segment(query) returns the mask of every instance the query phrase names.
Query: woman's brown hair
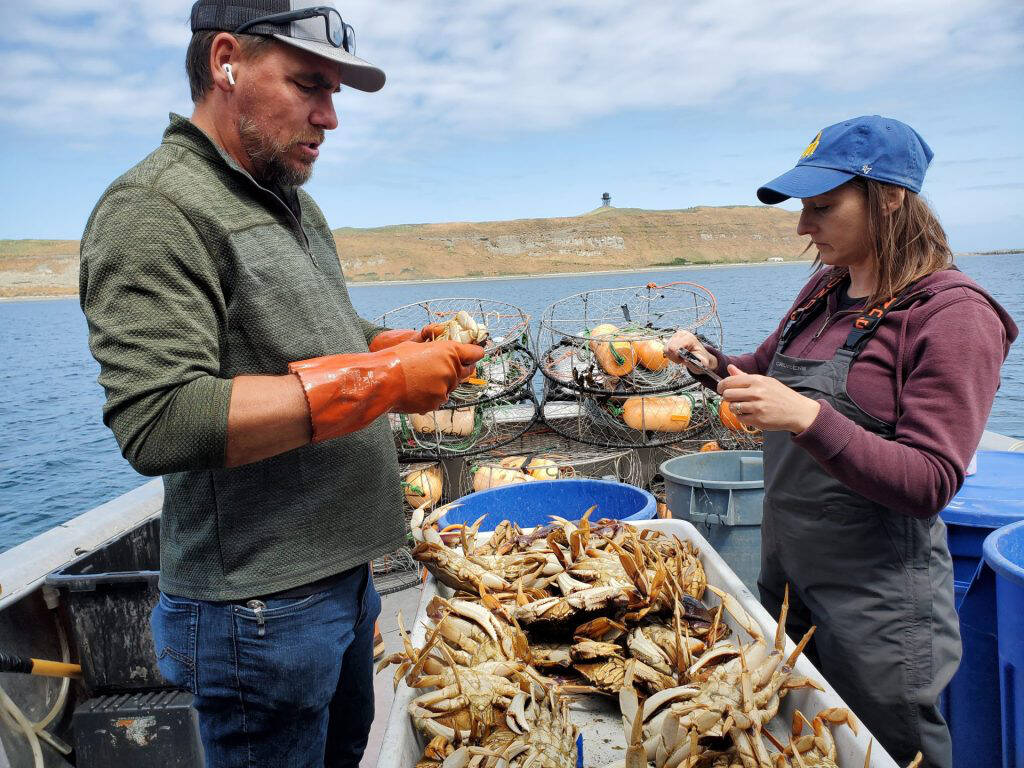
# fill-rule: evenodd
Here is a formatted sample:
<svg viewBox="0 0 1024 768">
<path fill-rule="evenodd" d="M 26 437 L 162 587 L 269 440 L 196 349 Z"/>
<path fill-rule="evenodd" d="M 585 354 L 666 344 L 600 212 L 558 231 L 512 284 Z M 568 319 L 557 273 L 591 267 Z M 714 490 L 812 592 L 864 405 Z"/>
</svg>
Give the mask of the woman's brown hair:
<svg viewBox="0 0 1024 768">
<path fill-rule="evenodd" d="M 953 254 L 948 243 L 945 231 L 927 203 L 916 193 L 906 189 L 901 205 L 890 211 L 892 185 L 856 176 L 848 183 L 866 193 L 868 213 L 868 240 L 873 245 L 872 256 L 877 276 L 876 288 L 865 300 L 866 307 L 885 301 L 903 292 L 909 285 L 926 276 L 949 267 L 953 262 Z M 821 266 L 820 257 L 815 260 L 815 268 Z"/>
</svg>

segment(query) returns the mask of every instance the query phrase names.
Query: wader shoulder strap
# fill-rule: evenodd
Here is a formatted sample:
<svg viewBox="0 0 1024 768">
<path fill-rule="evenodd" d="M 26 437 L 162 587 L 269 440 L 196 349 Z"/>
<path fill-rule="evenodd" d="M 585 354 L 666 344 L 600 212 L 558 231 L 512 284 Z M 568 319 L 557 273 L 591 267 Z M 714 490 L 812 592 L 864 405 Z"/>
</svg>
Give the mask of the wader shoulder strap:
<svg viewBox="0 0 1024 768">
<path fill-rule="evenodd" d="M 847 275 L 843 273 L 831 277 L 799 306 L 792 311 L 781 333 L 777 347 L 779 352 L 783 351 L 790 341 L 803 330 L 812 319 L 822 312 L 827 302 L 828 295 L 846 279 Z"/>
<path fill-rule="evenodd" d="M 855 356 L 859 353 L 874 334 L 885 316 L 893 307 L 898 297 L 893 297 L 864 309 L 854 322 L 854 326 L 842 348 L 851 351 Z"/>
<path fill-rule="evenodd" d="M 853 352 L 855 356 L 859 353 L 874 334 L 884 318 L 891 310 L 901 306 L 905 306 L 912 301 L 912 292 L 920 278 L 905 287 L 899 295 L 877 303 L 869 308 L 865 308 L 854 322 L 854 326 L 842 348 Z"/>
</svg>

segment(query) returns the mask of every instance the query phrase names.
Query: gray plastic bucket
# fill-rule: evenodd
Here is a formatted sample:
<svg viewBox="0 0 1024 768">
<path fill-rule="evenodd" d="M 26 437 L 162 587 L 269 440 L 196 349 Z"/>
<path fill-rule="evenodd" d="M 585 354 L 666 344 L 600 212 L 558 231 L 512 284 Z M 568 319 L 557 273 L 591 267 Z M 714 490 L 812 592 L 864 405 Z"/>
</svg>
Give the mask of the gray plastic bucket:
<svg viewBox="0 0 1024 768">
<path fill-rule="evenodd" d="M 761 451 L 739 450 L 698 453 L 681 456 L 665 461 L 659 469 L 665 480 L 667 506 L 675 518 L 687 520 L 697 527 L 715 549 L 753 593 L 757 594 L 756 583 L 760 568 L 760 529 L 763 511 L 763 460 Z"/>
</svg>

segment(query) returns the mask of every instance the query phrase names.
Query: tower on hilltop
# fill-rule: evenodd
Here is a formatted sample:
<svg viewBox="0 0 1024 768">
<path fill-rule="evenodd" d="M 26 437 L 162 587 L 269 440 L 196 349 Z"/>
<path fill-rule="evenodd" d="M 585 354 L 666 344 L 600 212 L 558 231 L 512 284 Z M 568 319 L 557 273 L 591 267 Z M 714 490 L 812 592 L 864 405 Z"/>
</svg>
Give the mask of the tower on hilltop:
<svg viewBox="0 0 1024 768">
<path fill-rule="evenodd" d="M 601 199 L 601 207 L 610 207 L 611 199 L 611 195 L 607 192 L 603 192 Z"/>
</svg>

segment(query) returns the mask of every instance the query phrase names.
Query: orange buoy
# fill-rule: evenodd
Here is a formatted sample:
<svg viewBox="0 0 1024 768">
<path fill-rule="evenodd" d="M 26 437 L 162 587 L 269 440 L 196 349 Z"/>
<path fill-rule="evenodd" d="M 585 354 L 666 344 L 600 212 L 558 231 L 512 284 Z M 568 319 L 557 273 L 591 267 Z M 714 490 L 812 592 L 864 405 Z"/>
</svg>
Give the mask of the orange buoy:
<svg viewBox="0 0 1024 768">
<path fill-rule="evenodd" d="M 589 344 L 603 370 L 612 376 L 623 376 L 631 372 L 636 364 L 636 350 L 631 342 L 619 336 L 619 329 L 611 324 L 601 324 L 592 328 L 589 334 L 590 338 Z"/>
<path fill-rule="evenodd" d="M 653 372 L 661 371 L 668 365 L 669 361 L 665 354 L 665 345 L 660 339 L 642 339 L 633 342 L 633 344 L 638 361 L 643 367 Z"/>
<path fill-rule="evenodd" d="M 731 431 L 739 433 L 755 434 L 761 431 L 755 427 L 749 426 L 742 423 L 730 407 L 728 402 L 724 398 L 719 401 L 718 412 L 719 419 L 723 426 Z"/>
<path fill-rule="evenodd" d="M 518 469 L 491 464 L 481 464 L 472 469 L 474 491 L 479 491 L 501 486 L 529 482 L 536 479 L 524 473 Z"/>
<path fill-rule="evenodd" d="M 630 428 L 663 432 L 683 432 L 689 427 L 692 411 L 692 402 L 687 396 L 665 396 L 663 397 L 631 397 L 626 400 L 623 407 L 623 419 Z"/>
<path fill-rule="evenodd" d="M 442 470 L 440 464 L 433 464 L 425 468 L 413 471 L 403 479 L 402 484 L 406 500 L 410 507 L 415 509 L 425 504 L 429 507 L 435 506 L 442 496 L 443 483 Z"/>
</svg>

